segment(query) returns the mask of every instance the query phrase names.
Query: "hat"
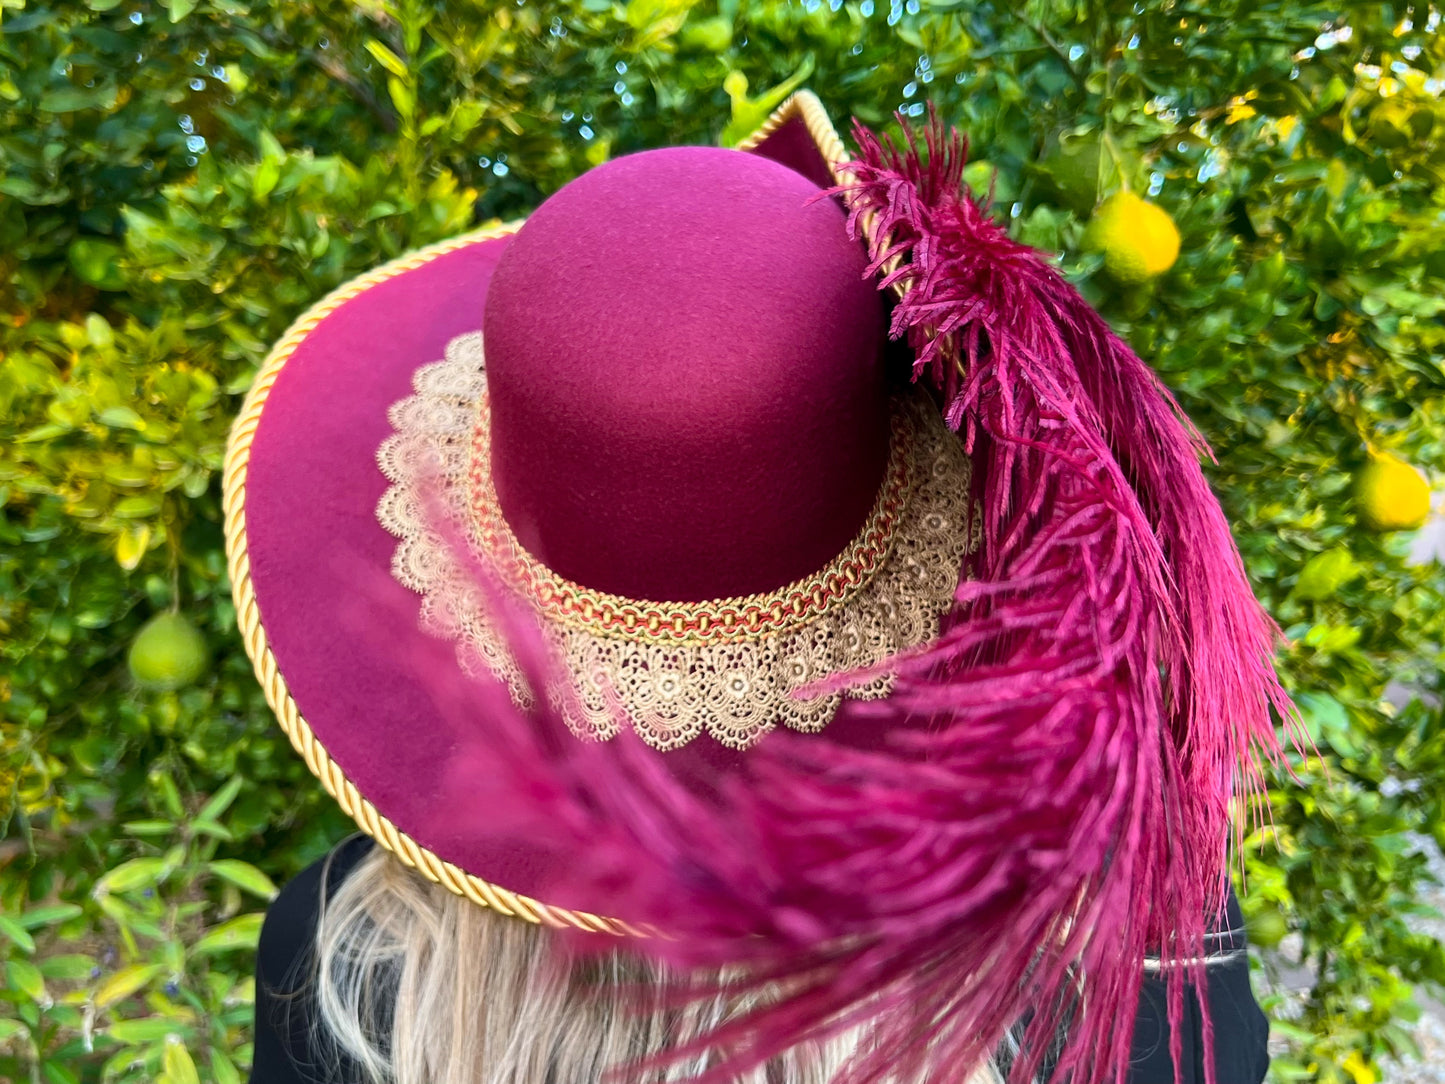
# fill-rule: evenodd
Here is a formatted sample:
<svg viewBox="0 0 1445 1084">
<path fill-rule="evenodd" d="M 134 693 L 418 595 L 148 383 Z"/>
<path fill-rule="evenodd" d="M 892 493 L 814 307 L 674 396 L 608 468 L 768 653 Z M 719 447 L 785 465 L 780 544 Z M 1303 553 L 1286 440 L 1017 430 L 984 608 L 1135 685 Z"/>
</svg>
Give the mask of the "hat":
<svg viewBox="0 0 1445 1084">
<path fill-rule="evenodd" d="M 1041 255 L 1009 239 L 960 181 L 966 147 L 933 121 L 926 146 L 897 148 L 858 127 L 851 159 L 815 97 L 797 94 L 740 148 L 670 147 L 614 159 L 562 187 L 527 219 L 422 249 L 340 288 L 300 319 L 267 358 L 232 432 L 225 468 L 226 532 L 239 624 L 271 707 L 310 768 L 364 831 L 423 874 L 489 908 L 548 925 L 641 936 L 636 943 L 690 963 L 746 962 L 791 993 L 733 1026 L 751 1056 L 847 1025 L 876 1029 L 850 1080 L 880 1080 L 911 1050 L 942 1049 L 969 1066 L 1014 1022 L 1031 1013 L 1033 1044 L 1017 1071 L 1033 1072 L 1047 1031 L 1074 1021 L 1060 1065 L 1089 1082 L 1121 1068 L 1130 1035 L 1115 1011 L 1134 995 L 1145 950 L 1179 961 L 1200 954 L 1207 910 L 1221 898 L 1235 770 L 1274 750 L 1270 710 L 1287 705 L 1269 663 L 1275 630 L 1254 601 L 1222 515 L 1197 464 L 1202 445 L 1162 386 Z"/>
</svg>

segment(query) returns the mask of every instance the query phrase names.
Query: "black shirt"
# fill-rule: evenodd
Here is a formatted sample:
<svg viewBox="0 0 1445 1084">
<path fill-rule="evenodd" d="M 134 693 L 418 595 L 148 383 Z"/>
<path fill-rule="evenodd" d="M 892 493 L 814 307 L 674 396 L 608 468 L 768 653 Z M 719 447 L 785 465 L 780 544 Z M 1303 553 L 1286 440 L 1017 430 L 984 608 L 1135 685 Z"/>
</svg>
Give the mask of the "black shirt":
<svg viewBox="0 0 1445 1084">
<path fill-rule="evenodd" d="M 310 998 L 310 970 L 322 892 L 329 900 L 337 887 L 374 844 L 358 835 L 340 844 L 329 857 L 314 863 L 286 885 L 268 911 L 258 945 L 254 1060 L 250 1084 L 362 1084 L 355 1066 L 316 1039 L 316 1009 Z M 1261 1084 L 1268 1068 L 1267 1023 L 1251 992 L 1247 957 L 1241 950 L 1237 956 L 1209 968 L 1208 996 L 1213 1021 L 1217 1084 Z M 1136 1018 L 1129 1084 L 1175 1084 L 1170 1054 L 1164 981 L 1150 975 L 1145 979 Z M 1192 993 L 1185 1001 L 1182 1084 L 1204 1084 L 1200 1010 Z M 1220 952 L 1244 949 L 1243 921 L 1237 900 L 1231 892 L 1223 928 L 1211 948 Z"/>
</svg>

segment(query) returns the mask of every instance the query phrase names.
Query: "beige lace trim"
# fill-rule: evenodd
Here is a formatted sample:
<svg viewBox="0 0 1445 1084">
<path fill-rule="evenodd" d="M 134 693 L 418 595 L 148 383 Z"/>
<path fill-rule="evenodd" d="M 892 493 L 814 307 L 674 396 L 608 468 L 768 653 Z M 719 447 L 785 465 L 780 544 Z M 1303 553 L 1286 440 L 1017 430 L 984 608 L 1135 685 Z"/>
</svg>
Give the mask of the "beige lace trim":
<svg viewBox="0 0 1445 1084">
<path fill-rule="evenodd" d="M 378 449 L 378 460 L 391 485 L 376 508 L 380 523 L 400 540 L 391 568 L 398 581 L 421 595 L 423 626 L 456 642 L 462 665 L 474 670 L 477 661 L 507 684 L 515 701 L 527 707 L 534 697 L 486 614 L 480 592 L 426 519 L 421 496 L 427 478 L 437 478 L 446 510 L 467 527 L 477 551 L 539 616 L 574 683 L 569 690 L 550 690 L 549 696 L 579 736 L 606 739 L 617 733 L 619 708 L 647 743 L 662 750 L 678 748 L 705 732 L 728 747 L 744 749 L 779 722 L 800 731 L 819 731 L 838 709 L 840 692 L 799 698 L 794 691 L 832 674 L 869 667 L 932 638 L 957 586 L 960 566 L 979 525 L 969 523 L 969 459 L 928 402 L 916 396 L 898 400 L 886 478 L 865 526 L 840 556 L 815 575 L 765 595 L 700 603 L 661 603 L 627 599 L 589 590 L 556 575 L 521 548 L 500 514 L 488 472 L 488 420 L 481 335 L 474 332 L 451 341 L 444 361 L 421 367 L 414 376 L 414 395 L 393 405 L 388 416 L 395 432 Z M 870 699 L 886 695 L 893 680 L 885 673 L 849 687 L 847 695 Z"/>
</svg>

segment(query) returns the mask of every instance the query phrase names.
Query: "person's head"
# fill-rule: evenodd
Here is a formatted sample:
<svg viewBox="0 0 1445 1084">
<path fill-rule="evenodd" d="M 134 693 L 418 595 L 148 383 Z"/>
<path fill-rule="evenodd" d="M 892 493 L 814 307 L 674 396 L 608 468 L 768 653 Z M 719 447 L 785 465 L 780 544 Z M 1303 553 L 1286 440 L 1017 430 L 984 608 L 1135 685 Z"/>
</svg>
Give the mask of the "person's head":
<svg viewBox="0 0 1445 1084">
<path fill-rule="evenodd" d="M 600 954 L 577 955 L 559 947 L 557 931 L 482 907 L 406 869 L 395 857 L 377 848 L 348 873 L 322 914 L 312 980 L 323 1034 L 319 1048 L 348 1056 L 368 1075 L 361 1084 L 600 1084 L 613 1071 L 697 1042 L 769 997 L 768 993 L 687 997 L 682 975 L 630 950 L 624 940 Z M 798 1044 L 738 1078 L 738 1084 L 828 1084 L 852 1054 L 858 1035 L 847 1032 L 825 1043 Z M 644 1084 L 691 1081 L 719 1062 L 723 1051 L 707 1048 L 693 1056 L 669 1059 L 650 1072 L 617 1078 Z M 997 1084 L 997 1077 L 986 1064 L 973 1073 L 901 1078 L 889 1084 Z M 717 975 L 693 974 L 692 982 L 710 982 Z"/>
</svg>

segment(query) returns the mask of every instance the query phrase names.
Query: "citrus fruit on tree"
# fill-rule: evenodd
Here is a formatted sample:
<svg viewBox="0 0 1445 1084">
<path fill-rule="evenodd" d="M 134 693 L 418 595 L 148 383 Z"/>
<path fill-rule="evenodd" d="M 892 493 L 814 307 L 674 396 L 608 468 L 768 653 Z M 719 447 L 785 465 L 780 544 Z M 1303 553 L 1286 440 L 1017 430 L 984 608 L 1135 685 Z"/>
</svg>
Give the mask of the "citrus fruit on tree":
<svg viewBox="0 0 1445 1084">
<path fill-rule="evenodd" d="M 1106 144 L 1103 133 L 1097 129 L 1085 130 L 1067 130 L 1046 141 L 1043 157 L 1025 169 L 1038 185 L 1038 192 L 1046 198 L 1083 216 L 1089 215 L 1099 203 L 1101 192 L 1110 192 L 1142 179 L 1140 161 L 1129 149 Z"/>
<path fill-rule="evenodd" d="M 1268 948 L 1279 944 L 1289 931 L 1288 921 L 1279 906 L 1265 906 L 1246 919 L 1246 933 L 1250 942 L 1258 946 Z"/>
<path fill-rule="evenodd" d="M 1100 138 L 1095 133 L 1092 138 L 1078 138 L 1062 143 L 1058 152 L 1049 163 L 1051 173 L 1061 197 L 1074 207 L 1080 207 L 1086 212 L 1098 202 L 1100 180 L 1099 176 L 1103 152 Z M 1105 179 L 1117 182 L 1117 165 L 1112 176 Z"/>
<path fill-rule="evenodd" d="M 133 678 L 141 685 L 153 689 L 174 690 L 195 682 L 205 671 L 208 659 L 208 651 L 201 633 L 190 621 L 180 614 L 167 612 L 156 616 L 144 625 L 132 643 L 128 656 L 128 667 Z"/>
<path fill-rule="evenodd" d="M 1120 283 L 1128 285 L 1140 284 L 1168 270 L 1177 259 L 1180 249 L 1180 234 L 1171 216 L 1161 207 L 1131 192 L 1120 191 L 1107 198 L 1096 209 L 1085 232 L 1086 247 L 1104 254 L 1105 269 Z"/>
<path fill-rule="evenodd" d="M 1354 498 L 1360 522 L 1375 531 L 1392 531 L 1418 528 L 1425 522 L 1430 510 L 1430 491 L 1428 482 L 1419 470 L 1401 458 L 1389 453 L 1375 453 L 1355 477 Z"/>
</svg>

